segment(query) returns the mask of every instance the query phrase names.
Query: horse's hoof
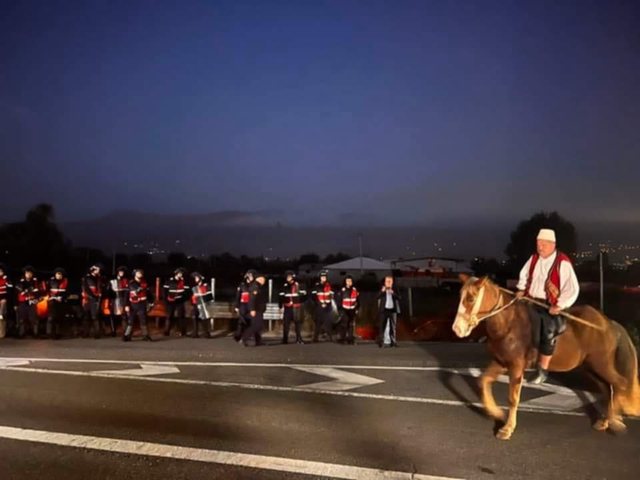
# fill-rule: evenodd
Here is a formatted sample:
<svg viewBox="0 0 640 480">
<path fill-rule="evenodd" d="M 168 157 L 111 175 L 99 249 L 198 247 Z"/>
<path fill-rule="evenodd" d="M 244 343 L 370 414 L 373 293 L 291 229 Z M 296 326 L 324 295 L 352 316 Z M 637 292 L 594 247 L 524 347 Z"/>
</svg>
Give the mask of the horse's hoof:
<svg viewBox="0 0 640 480">
<path fill-rule="evenodd" d="M 592 428 L 597 431 L 602 431 L 600 432 L 606 431 L 609 427 L 609 423 L 607 419 L 599 419 L 593 424 Z"/>
<path fill-rule="evenodd" d="M 501 440 L 508 440 L 512 437 L 513 431 L 506 427 L 502 427 L 504 428 L 499 429 L 497 433 L 496 432 L 496 437 Z"/>
<path fill-rule="evenodd" d="M 626 433 L 627 429 L 627 427 L 622 420 L 616 419 L 610 419 L 608 427 L 613 433 L 620 434 Z"/>
</svg>

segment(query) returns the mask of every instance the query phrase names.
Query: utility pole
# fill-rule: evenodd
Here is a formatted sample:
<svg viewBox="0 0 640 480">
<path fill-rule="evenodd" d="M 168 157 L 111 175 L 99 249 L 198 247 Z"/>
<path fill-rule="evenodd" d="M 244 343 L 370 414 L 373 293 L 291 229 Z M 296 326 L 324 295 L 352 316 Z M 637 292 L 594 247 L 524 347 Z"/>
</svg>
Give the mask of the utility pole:
<svg viewBox="0 0 640 480">
<path fill-rule="evenodd" d="M 362 238 L 362 234 L 360 233 L 358 234 L 359 250 L 360 272 L 362 278 L 364 272 L 363 271 L 363 255 Z"/>
<path fill-rule="evenodd" d="M 600 309 L 604 314 L 604 267 L 603 262 L 604 252 L 600 249 L 599 256 L 599 269 L 600 291 Z"/>
</svg>

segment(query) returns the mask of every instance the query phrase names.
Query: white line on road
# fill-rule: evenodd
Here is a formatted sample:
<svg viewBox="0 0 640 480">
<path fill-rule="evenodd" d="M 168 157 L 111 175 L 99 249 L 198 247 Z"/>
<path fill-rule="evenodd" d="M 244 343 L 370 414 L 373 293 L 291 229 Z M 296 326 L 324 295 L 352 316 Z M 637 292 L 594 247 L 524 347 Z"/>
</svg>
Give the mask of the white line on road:
<svg viewBox="0 0 640 480">
<path fill-rule="evenodd" d="M 330 381 L 319 382 L 300 386 L 300 388 L 335 391 L 344 391 L 366 386 L 382 383 L 385 381 L 376 378 L 336 369 L 335 368 L 319 367 L 315 366 L 303 367 L 298 366 L 293 368 L 300 371 L 328 377 L 334 379 Z"/>
<path fill-rule="evenodd" d="M 106 375 L 120 375 L 143 376 L 153 375 L 172 374 L 180 373 L 180 370 L 174 366 L 166 365 L 147 364 L 141 363 L 140 368 L 116 370 L 109 370 L 94 372 Z"/>
<path fill-rule="evenodd" d="M 368 399 L 394 401 L 452 406 L 472 406 L 483 409 L 482 403 L 419 397 L 403 396 L 346 391 L 332 391 L 298 387 L 288 387 L 217 381 L 154 377 L 136 377 L 128 375 L 108 374 L 102 374 L 98 372 L 91 372 L 20 367 L 6 367 L 2 370 L 30 373 L 59 374 L 64 375 L 133 380 L 191 385 L 197 385 L 230 388 L 238 388 L 255 390 L 319 394 Z M 537 413 L 553 414 L 569 416 L 584 416 L 583 413 L 570 411 L 556 410 L 521 404 L 518 411 Z"/>
<path fill-rule="evenodd" d="M 295 459 L 179 446 L 155 443 L 89 436 L 18 428 L 7 426 L 0 426 L 0 438 L 15 440 L 109 452 L 203 462 L 259 469 L 353 480 L 456 480 L 451 477 L 434 476 L 416 473 L 392 471 Z"/>
</svg>

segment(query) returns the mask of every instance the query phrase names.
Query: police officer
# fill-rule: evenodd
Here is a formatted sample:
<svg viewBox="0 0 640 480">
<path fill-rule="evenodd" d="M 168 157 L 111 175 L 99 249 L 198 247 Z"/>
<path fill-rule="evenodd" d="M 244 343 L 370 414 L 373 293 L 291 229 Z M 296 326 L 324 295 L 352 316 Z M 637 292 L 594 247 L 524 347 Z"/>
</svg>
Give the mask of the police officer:
<svg viewBox="0 0 640 480">
<path fill-rule="evenodd" d="M 283 289 L 279 295 L 279 305 L 283 310 L 283 344 L 288 344 L 289 333 L 291 322 L 295 324 L 296 343 L 303 344 L 301 333 L 302 315 L 302 303 L 306 292 L 296 280 L 295 272 L 289 270 L 285 272 L 286 280 Z"/>
<path fill-rule="evenodd" d="M 334 313 L 333 309 L 334 303 L 334 292 L 330 284 L 327 279 L 328 272 L 324 270 L 320 272 L 319 282 L 314 287 L 312 291 L 313 300 L 316 304 L 315 315 L 315 327 L 313 337 L 313 343 L 318 342 L 320 333 L 323 333 L 328 336 L 329 341 L 333 341 L 333 319 Z"/>
<path fill-rule="evenodd" d="M 0 264 L 0 338 L 5 338 L 7 331 L 7 321 L 9 290 L 13 288 L 13 286 L 6 274 L 6 268 L 4 264 Z"/>
<path fill-rule="evenodd" d="M 242 341 L 245 346 L 249 346 L 249 339 L 254 338 L 254 346 L 260 346 L 265 344 L 262 341 L 262 333 L 264 321 L 264 315 L 268 300 L 268 295 L 264 288 L 266 281 L 266 277 L 261 274 L 256 274 L 255 279 L 250 286 L 249 313 L 251 319 L 249 327 L 243 333 Z"/>
<path fill-rule="evenodd" d="M 211 292 L 208 285 L 203 276 L 197 272 L 193 272 L 192 277 L 195 285 L 192 288 L 192 294 L 191 299 L 192 307 L 193 330 L 192 335 L 193 338 L 198 338 L 199 334 L 199 328 L 201 325 L 204 338 L 211 338 L 211 335 L 209 325 L 209 319 L 203 310 L 202 303 L 205 297 L 210 296 Z"/>
<path fill-rule="evenodd" d="M 38 326 L 39 320 L 37 314 L 37 304 L 42 293 L 40 284 L 34 275 L 34 269 L 30 266 L 25 266 L 22 271 L 23 273 L 22 277 L 15 287 L 17 294 L 17 315 L 18 337 L 23 338 L 27 330 L 27 326 L 33 333 L 34 337 L 38 337 Z"/>
<path fill-rule="evenodd" d="M 346 342 L 351 345 L 355 344 L 354 335 L 355 322 L 359 307 L 359 293 L 354 285 L 352 275 L 347 275 L 344 281 L 344 285 L 341 290 L 339 296 L 339 306 L 341 314 L 340 329 L 340 342 Z"/>
<path fill-rule="evenodd" d="M 102 276 L 102 264 L 96 263 L 90 267 L 88 274 L 83 277 L 82 284 L 82 304 L 84 312 L 84 336 L 87 336 L 93 329 L 93 336 L 97 339 L 102 337 L 103 333 L 103 328 L 100 319 L 100 308 L 102 299 L 104 292 L 104 280 Z"/>
<path fill-rule="evenodd" d="M 126 342 L 131 340 L 135 318 L 139 321 L 144 341 L 153 341 L 149 335 L 147 325 L 147 312 L 151 294 L 142 269 L 135 269 L 133 272 L 133 278 L 129 286 L 129 298 L 130 310 L 128 318 L 128 324 L 122 340 Z"/>
<path fill-rule="evenodd" d="M 48 303 L 48 316 L 47 320 L 46 333 L 49 338 L 57 339 L 60 338 L 60 330 L 65 317 L 66 301 L 67 297 L 68 281 L 64 268 L 55 268 L 54 275 L 47 283 Z"/>
<path fill-rule="evenodd" d="M 257 274 L 256 270 L 250 269 L 245 274 L 243 280 L 240 284 L 237 289 L 235 304 L 235 311 L 238 315 L 238 323 L 234 337 L 236 341 L 240 342 L 246 329 L 250 326 L 251 322 L 250 309 L 249 311 L 250 290 Z"/>
<path fill-rule="evenodd" d="M 127 276 L 129 270 L 124 266 L 119 266 L 116 271 L 116 277 L 111 280 L 109 284 L 110 309 L 111 321 L 111 335 L 115 336 L 119 323 L 124 331 L 128 322 L 128 314 L 129 308 L 128 304 L 129 290 L 129 280 Z"/>
<path fill-rule="evenodd" d="M 169 336 L 173 326 L 177 320 L 178 327 L 182 336 L 186 336 L 185 308 L 185 304 L 188 298 L 187 286 L 184 279 L 185 269 L 179 268 L 173 272 L 173 275 L 163 286 L 167 308 L 167 317 L 165 320 L 165 326 L 164 335 Z"/>
</svg>

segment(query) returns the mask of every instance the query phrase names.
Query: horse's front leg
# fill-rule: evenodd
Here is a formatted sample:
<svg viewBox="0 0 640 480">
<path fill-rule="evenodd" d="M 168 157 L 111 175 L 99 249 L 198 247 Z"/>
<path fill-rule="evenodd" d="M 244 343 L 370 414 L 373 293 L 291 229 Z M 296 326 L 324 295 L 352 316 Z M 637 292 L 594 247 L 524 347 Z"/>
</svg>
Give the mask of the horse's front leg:
<svg viewBox="0 0 640 480">
<path fill-rule="evenodd" d="M 505 417 L 503 410 L 498 407 L 495 401 L 492 391 L 492 385 L 500 374 L 504 372 L 505 368 L 496 361 L 492 361 L 482 375 L 479 382 L 482 402 L 488 415 L 498 421 L 503 421 Z"/>
<path fill-rule="evenodd" d="M 517 363 L 509 367 L 509 411 L 506 424 L 497 432 L 497 438 L 504 440 L 510 439 L 517 425 L 517 410 L 520 402 L 521 390 L 523 381 L 524 369 L 524 363 Z"/>
</svg>

